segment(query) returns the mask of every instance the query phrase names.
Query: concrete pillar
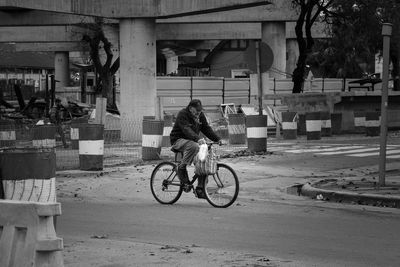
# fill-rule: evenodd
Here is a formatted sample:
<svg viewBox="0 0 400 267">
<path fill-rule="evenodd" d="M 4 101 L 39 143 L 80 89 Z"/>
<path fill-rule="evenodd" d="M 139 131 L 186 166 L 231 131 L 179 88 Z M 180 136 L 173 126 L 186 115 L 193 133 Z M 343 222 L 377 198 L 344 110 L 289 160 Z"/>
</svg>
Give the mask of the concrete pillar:
<svg viewBox="0 0 400 267">
<path fill-rule="evenodd" d="M 55 65 L 54 63 L 55 69 L 56 90 L 56 92 L 58 88 L 69 86 L 69 80 L 70 76 L 69 69 L 69 52 L 59 51 L 55 53 Z"/>
<path fill-rule="evenodd" d="M 289 39 L 286 41 L 287 47 L 287 55 L 286 68 L 286 72 L 290 74 L 293 74 L 293 72 L 296 67 L 297 61 L 299 56 L 299 52 L 297 40 L 295 39 Z"/>
<path fill-rule="evenodd" d="M 121 139 L 124 141 L 141 141 L 142 137 L 142 120 L 143 116 L 154 116 L 156 111 L 156 48 L 155 19 L 120 19 L 120 102 L 121 124 Z"/>
<path fill-rule="evenodd" d="M 176 56 L 172 56 L 166 57 L 166 73 L 167 75 L 172 73 L 176 74 L 178 71 L 178 67 L 179 63 L 178 56 L 174 55 Z"/>
<path fill-rule="evenodd" d="M 262 41 L 271 47 L 270 48 L 273 52 L 274 58 L 272 66 L 269 72 L 270 73 L 269 77 L 274 78 L 286 78 L 285 72 L 286 72 L 286 22 L 262 22 Z"/>
</svg>

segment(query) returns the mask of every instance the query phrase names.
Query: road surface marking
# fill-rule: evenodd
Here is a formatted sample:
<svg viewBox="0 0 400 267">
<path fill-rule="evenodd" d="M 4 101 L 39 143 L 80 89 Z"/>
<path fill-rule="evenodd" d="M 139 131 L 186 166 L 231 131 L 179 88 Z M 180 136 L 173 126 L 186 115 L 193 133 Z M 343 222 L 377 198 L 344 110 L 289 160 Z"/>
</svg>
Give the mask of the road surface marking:
<svg viewBox="0 0 400 267">
<path fill-rule="evenodd" d="M 379 150 L 379 147 L 375 147 L 371 148 L 355 149 L 352 149 L 344 151 L 325 152 L 319 153 L 315 153 L 318 155 L 337 155 L 342 154 L 357 153 L 373 151 Z M 344 147 L 343 149 L 345 149 Z"/>
<path fill-rule="evenodd" d="M 348 154 L 347 156 L 358 157 L 375 156 L 378 156 L 380 153 L 378 150 L 377 152 L 365 153 L 352 154 Z M 390 150 L 386 151 L 387 156 L 388 155 L 393 154 L 400 154 L 400 149 L 392 149 L 394 150 Z"/>
<path fill-rule="evenodd" d="M 326 148 L 322 147 L 318 148 L 300 149 L 296 150 L 288 150 L 284 152 L 293 153 L 307 153 L 318 152 L 325 151 L 323 152 L 331 151 L 335 151 L 347 149 L 363 148 L 366 146 L 349 146 L 345 147 L 330 147 Z"/>
</svg>

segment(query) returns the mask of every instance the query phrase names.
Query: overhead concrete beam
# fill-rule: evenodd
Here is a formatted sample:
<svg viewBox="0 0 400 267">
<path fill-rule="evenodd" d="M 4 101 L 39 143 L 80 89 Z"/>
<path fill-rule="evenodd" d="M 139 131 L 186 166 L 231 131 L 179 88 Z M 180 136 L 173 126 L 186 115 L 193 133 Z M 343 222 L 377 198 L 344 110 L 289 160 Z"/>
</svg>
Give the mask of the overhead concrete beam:
<svg viewBox="0 0 400 267">
<path fill-rule="evenodd" d="M 276 0 L 271 5 L 267 5 L 227 11 L 215 12 L 207 14 L 202 14 L 186 16 L 182 16 L 174 18 L 162 19 L 157 19 L 157 23 L 210 23 L 243 22 L 247 22 L 290 21 L 296 21 L 298 17 L 298 13 L 296 9 L 292 7 L 292 1 Z"/>
<path fill-rule="evenodd" d="M 252 39 L 261 39 L 261 23 L 220 23 L 214 24 L 210 23 L 178 24 L 167 24 L 157 24 L 156 29 L 156 40 L 207 40 Z M 14 26 L 16 27 L 0 27 L 0 42 L 32 43 L 39 42 L 45 43 L 48 42 L 52 43 L 59 42 L 80 42 L 82 39 L 82 35 L 90 32 L 89 30 L 81 27 L 73 26 L 46 26 L 24 27 Z M 318 23 L 312 29 L 312 34 L 314 38 L 328 38 L 329 36 L 325 31 L 325 25 Z M 106 35 L 112 39 L 114 44 L 118 43 L 118 28 L 111 25 L 106 28 Z M 286 39 L 296 39 L 294 30 L 295 22 L 286 22 Z M 75 45 L 71 45 L 64 51 L 72 51 L 69 49 L 75 49 Z"/>
<path fill-rule="evenodd" d="M 214 24 L 204 23 L 202 24 L 157 24 L 156 31 L 156 36 L 157 40 L 208 40 L 241 39 L 261 39 L 261 23 L 228 23 Z"/>
<path fill-rule="evenodd" d="M 89 46 L 86 44 L 82 42 L 60 42 L 56 43 L 50 42 L 52 43 L 18 43 L 14 44 L 15 47 L 15 51 L 20 52 L 28 51 L 33 52 L 47 52 L 66 51 L 70 52 L 79 51 L 89 51 Z"/>
<path fill-rule="evenodd" d="M 190 15 L 201 14 L 220 11 L 229 10 L 254 6 L 266 5 L 278 0 L 184 0 L 112 0 L 82 0 L 78 1 L 74 0 L 43 0 L 39 1 L 25 0 L 0 0 L 0 10 L 21 9 L 30 9 L 72 14 L 116 18 L 140 18 L 173 17 L 185 15 Z"/>
<path fill-rule="evenodd" d="M 91 16 L 86 16 L 70 14 L 65 14 L 57 13 L 46 11 L 28 10 L 12 11 L 0 11 L 0 26 L 48 26 L 67 25 L 95 23 L 95 18 Z M 117 24 L 119 20 L 109 19 L 104 19 L 104 23 L 109 24 L 113 23 Z"/>
<path fill-rule="evenodd" d="M 225 24 L 165 24 L 157 25 L 156 30 L 156 40 L 211 40 L 234 39 L 257 39 L 261 38 L 261 27 L 260 23 L 229 23 Z M 40 42 L 44 43 L 49 42 L 81 42 L 83 34 L 91 32 L 87 29 L 75 26 L 46 26 L 24 27 L 14 26 L 16 27 L 0 27 L 0 42 L 31 43 Z M 118 33 L 118 29 L 115 29 L 116 33 L 114 35 Z"/>
<path fill-rule="evenodd" d="M 74 42 L 81 41 L 83 34 L 90 34 L 90 30 L 83 28 L 75 26 L 36 26 L 34 27 L 0 27 L 0 42 L 38 42 Z"/>
<path fill-rule="evenodd" d="M 280 0 L 266 0 L 262 1 L 248 0 L 192 0 L 172 0 L 166 1 L 164 0 L 160 0 L 160 11 L 157 17 L 160 18 L 176 17 L 194 15 L 211 13 L 223 11 L 230 11 L 245 8 L 257 6 L 268 5 L 274 2 Z"/>
</svg>

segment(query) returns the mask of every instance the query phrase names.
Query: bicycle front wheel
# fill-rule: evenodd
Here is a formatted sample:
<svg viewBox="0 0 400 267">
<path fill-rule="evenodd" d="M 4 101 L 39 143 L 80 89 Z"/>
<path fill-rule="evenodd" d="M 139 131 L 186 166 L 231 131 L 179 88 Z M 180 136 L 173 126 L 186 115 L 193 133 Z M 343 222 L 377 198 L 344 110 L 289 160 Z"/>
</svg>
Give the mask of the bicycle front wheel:
<svg viewBox="0 0 400 267">
<path fill-rule="evenodd" d="M 235 172 L 232 168 L 227 165 L 222 163 L 217 163 L 217 172 L 213 175 L 208 175 L 205 182 L 205 193 L 206 199 L 212 206 L 220 208 L 224 208 L 228 207 L 234 203 L 237 198 L 239 191 L 239 183 L 238 178 Z"/>
<path fill-rule="evenodd" d="M 154 197 L 159 203 L 164 204 L 172 204 L 176 202 L 180 197 L 182 193 L 182 188 L 180 184 L 180 181 L 175 170 L 176 170 L 176 165 L 171 162 L 162 162 L 156 166 L 152 173 L 151 177 L 150 182 L 151 191 Z"/>
</svg>

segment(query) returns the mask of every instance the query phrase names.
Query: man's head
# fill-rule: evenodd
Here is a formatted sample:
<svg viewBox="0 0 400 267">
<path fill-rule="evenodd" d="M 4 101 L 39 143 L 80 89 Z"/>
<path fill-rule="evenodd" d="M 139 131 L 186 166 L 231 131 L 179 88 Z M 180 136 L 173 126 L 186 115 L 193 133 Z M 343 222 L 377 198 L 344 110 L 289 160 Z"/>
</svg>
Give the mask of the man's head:
<svg viewBox="0 0 400 267">
<path fill-rule="evenodd" d="M 193 116 L 198 117 L 202 111 L 203 109 L 202 105 L 200 100 L 196 99 L 192 99 L 194 100 L 191 100 L 188 106 L 189 110 Z"/>
</svg>

